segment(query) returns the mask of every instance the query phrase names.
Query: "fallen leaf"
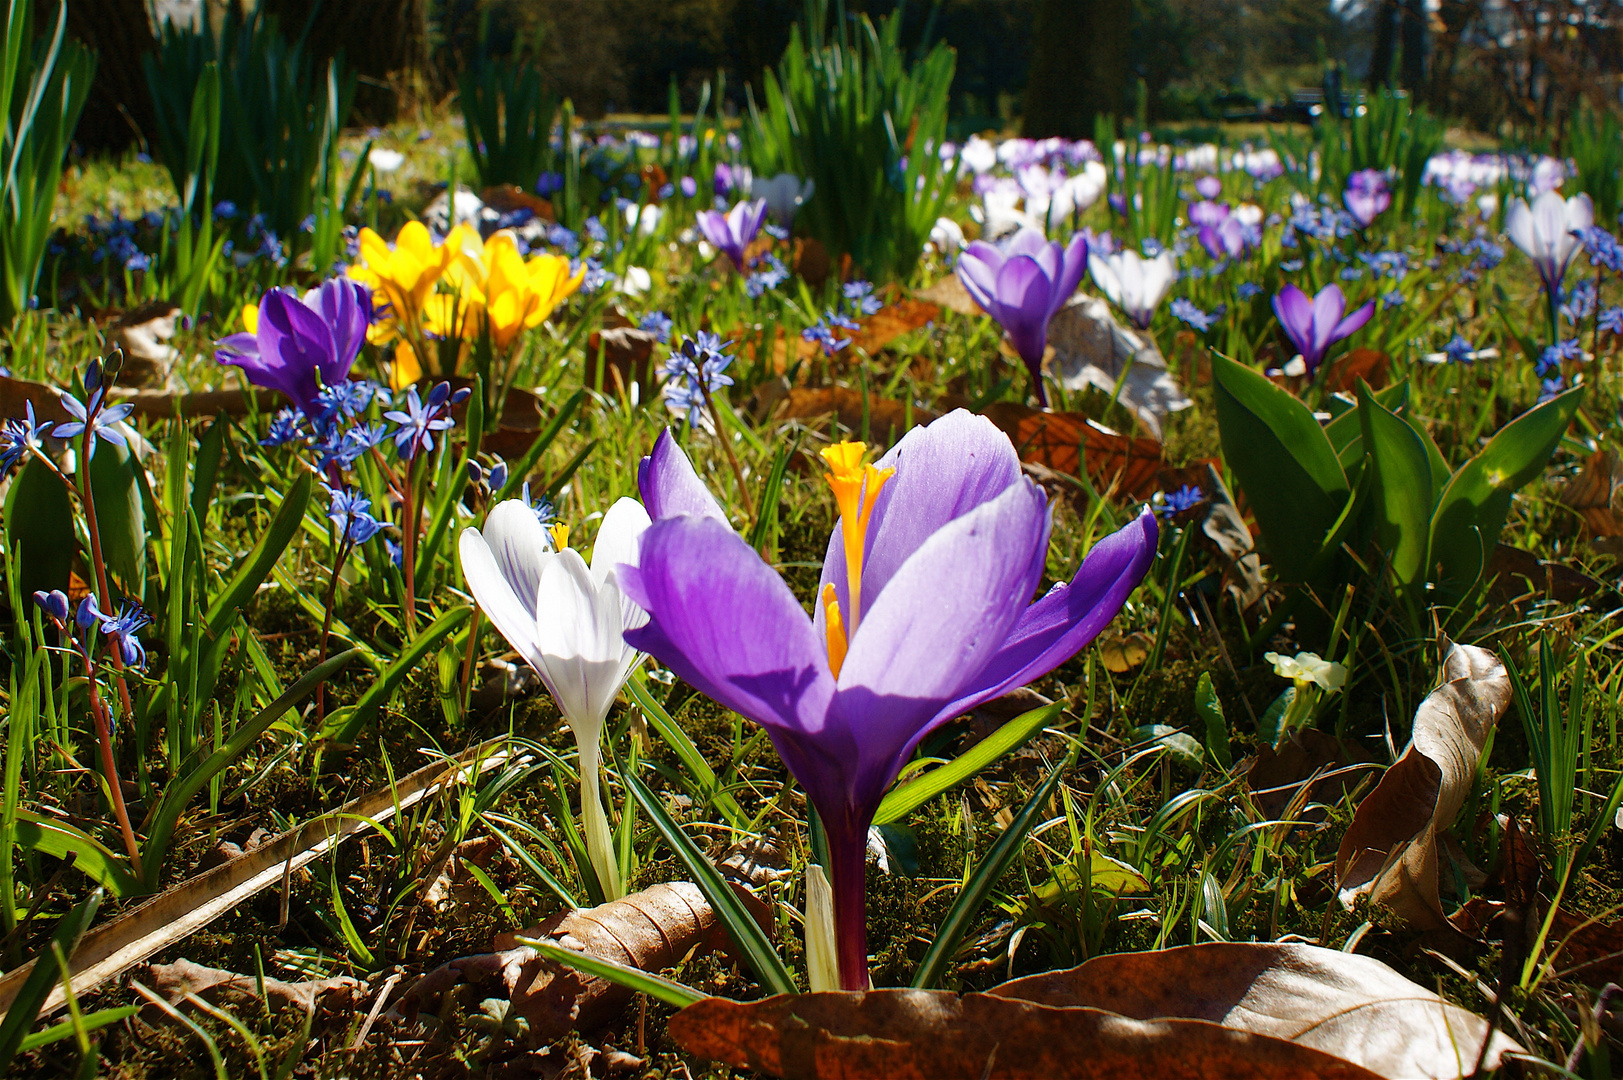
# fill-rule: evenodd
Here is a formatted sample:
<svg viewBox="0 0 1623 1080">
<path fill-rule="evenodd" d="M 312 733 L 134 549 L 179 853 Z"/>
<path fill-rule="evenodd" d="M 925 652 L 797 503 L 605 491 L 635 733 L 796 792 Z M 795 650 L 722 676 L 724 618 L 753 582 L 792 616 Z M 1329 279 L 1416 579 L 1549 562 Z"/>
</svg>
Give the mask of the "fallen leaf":
<svg viewBox="0 0 1623 1080">
<path fill-rule="evenodd" d="M 1107 670 L 1113 673 L 1123 673 L 1141 664 L 1147 659 L 1153 640 L 1148 635 L 1141 632 L 1134 632 L 1122 638 L 1109 640 L 1101 643 L 1099 649 L 1102 660 Z"/>
<path fill-rule="evenodd" d="M 971 297 L 956 274 L 949 274 L 925 289 L 917 290 L 913 294 L 916 298 L 936 304 L 944 308 L 964 315 L 975 316 L 985 313 Z"/>
<path fill-rule="evenodd" d="M 1161 444 L 1152 439 L 1126 437 L 1080 414 L 1041 411 L 1011 402 L 995 402 L 982 413 L 1010 436 L 1022 460 L 1080 477 L 1083 463 L 1094 486 L 1102 492 L 1114 489 L 1117 496 L 1137 501 L 1148 499 L 1159 487 L 1157 476 L 1162 463 Z"/>
<path fill-rule="evenodd" d="M 995 995 L 893 989 L 858 993 L 831 992 L 778 996 L 746 1003 L 711 997 L 685 1008 L 669 1020 L 669 1034 L 686 1053 L 750 1071 L 803 1080 L 953 1080 L 1162 1080 L 1167 1077 L 1258 1079 L 1369 1078 L 1377 1074 L 1309 1047 L 1194 1019 L 1141 1020 L 1094 1008 L 1061 1008 Z"/>
<path fill-rule="evenodd" d="M 1069 970 L 1029 976 L 994 988 L 990 993 L 1054 1006 L 1104 1008 L 1138 1020 L 1175 1018 L 1203 1021 L 1312 1048 L 1388 1078 L 1469 1076 L 1490 1029 L 1486 1021 L 1449 1003 L 1374 958 L 1300 943 L 1211 943 L 1152 951 L 1103 955 Z M 1497 1069 L 1503 1053 L 1522 1051 L 1515 1042 L 1495 1032 L 1484 1066 Z M 1175 1069 L 1164 1075 L 1188 1075 Z"/>
<path fill-rule="evenodd" d="M 556 221 L 555 210 L 550 201 L 526 191 L 512 184 L 487 187 L 481 194 L 483 204 L 500 214 L 506 214 L 519 209 L 528 209 L 538 218 L 550 222 Z"/>
<path fill-rule="evenodd" d="M 1161 438 L 1161 420 L 1170 413 L 1188 408 L 1193 404 L 1169 370 L 1153 338 L 1120 325 L 1104 300 L 1079 293 L 1056 313 L 1050 324 L 1048 339 L 1055 352 L 1050 368 L 1068 390 L 1095 387 L 1108 396 L 1120 392 L 1117 400 L 1137 417 L 1152 437 Z"/>
<path fill-rule="evenodd" d="M 1247 773 L 1247 784 L 1259 809 L 1271 819 L 1279 819 L 1293 802 L 1303 804 L 1309 802 L 1335 804 L 1375 767 L 1354 755 L 1355 746 L 1329 733 L 1310 728 L 1294 731 L 1277 748 L 1266 743 L 1259 748 L 1256 758 Z"/>
<path fill-rule="evenodd" d="M 1419 930 L 1446 927 L 1438 890 L 1438 834 L 1451 825 L 1467 795 L 1488 735 L 1508 706 L 1512 689 L 1504 666 L 1492 652 L 1469 645 L 1451 645 L 1444 662 L 1442 685 L 1425 699 L 1416 712 L 1411 739 L 1404 752 L 1359 805 L 1336 859 L 1337 885 L 1343 905 L 1350 909 L 1361 895 L 1387 907 Z"/>
<path fill-rule="evenodd" d="M 1355 348 L 1327 364 L 1324 379 L 1325 390 L 1329 393 L 1343 392 L 1354 393 L 1360 379 L 1368 383 L 1372 389 L 1379 390 L 1387 385 L 1391 359 L 1385 352 L 1367 348 Z"/>
<path fill-rule="evenodd" d="M 366 986 L 361 980 L 346 976 L 293 982 L 236 973 L 193 963 L 183 958 L 173 963 L 149 965 L 144 981 L 175 1004 L 188 994 L 194 994 L 212 1003 L 224 999 L 259 1000 L 262 986 L 265 1000 L 297 1006 L 307 1013 L 314 1012 L 319 1003 L 340 1008 L 353 1007 L 362 997 Z M 144 1014 L 143 1019 L 154 1019 Z"/>
<path fill-rule="evenodd" d="M 182 315 L 180 307 L 166 300 L 152 302 L 126 312 L 113 322 L 111 328 L 114 341 L 124 352 L 124 363 L 119 375 L 120 384 L 130 386 L 161 384 L 167 381 L 171 368 L 181 354 L 168 342 L 173 338 Z"/>
<path fill-rule="evenodd" d="M 816 238 L 796 239 L 794 259 L 794 268 L 796 273 L 814 293 L 819 292 L 827 280 L 832 268 L 830 258 L 826 248 Z"/>
<path fill-rule="evenodd" d="M 1579 511 L 1592 537 L 1623 537 L 1623 462 L 1616 451 L 1607 449 L 1598 451 L 1587 460 L 1578 476 L 1566 485 L 1560 496 L 1561 503 Z"/>
<path fill-rule="evenodd" d="M 872 315 L 862 318 L 860 328 L 853 336 L 853 346 L 873 355 L 901 336 L 936 321 L 941 315 L 941 305 L 918 299 L 901 299 L 886 305 Z"/>
<path fill-rule="evenodd" d="M 1559 561 L 1539 559 L 1534 553 L 1503 543 L 1497 543 L 1490 557 L 1485 574 L 1493 579 L 1488 594 L 1499 603 L 1513 604 L 1529 599 L 1549 598 L 1562 603 L 1572 603 L 1587 600 L 1606 604 L 1607 585 L 1599 580 Z"/>
<path fill-rule="evenodd" d="M 810 421 L 823 417 L 836 416 L 839 424 L 852 432 L 861 432 L 863 424 L 863 396 L 860 391 L 839 387 L 810 389 L 797 387 L 780 397 L 772 415 L 779 421 L 796 419 Z M 868 401 L 867 429 L 871 440 L 888 445 L 907 431 L 909 427 L 927 424 L 938 417 L 931 409 L 915 406 L 910 411 L 904 403 L 870 394 Z"/>
<path fill-rule="evenodd" d="M 629 326 L 596 329 L 589 335 L 587 356 L 589 368 L 595 373 L 596 359 L 601 348 L 605 367 L 605 389 L 612 388 L 622 395 L 627 394 L 633 382 L 641 388 L 641 398 L 647 401 L 654 381 L 652 355 L 660 340 L 653 332 Z"/>
<path fill-rule="evenodd" d="M 1244 610 L 1260 599 L 1266 588 L 1260 556 L 1255 549 L 1255 539 L 1222 478 L 1216 460 L 1204 460 L 1182 469 L 1161 469 L 1157 476 L 1163 491 L 1174 492 L 1186 484 L 1199 487 L 1204 497 L 1199 509 L 1201 534 L 1223 562 L 1223 585 Z"/>
</svg>

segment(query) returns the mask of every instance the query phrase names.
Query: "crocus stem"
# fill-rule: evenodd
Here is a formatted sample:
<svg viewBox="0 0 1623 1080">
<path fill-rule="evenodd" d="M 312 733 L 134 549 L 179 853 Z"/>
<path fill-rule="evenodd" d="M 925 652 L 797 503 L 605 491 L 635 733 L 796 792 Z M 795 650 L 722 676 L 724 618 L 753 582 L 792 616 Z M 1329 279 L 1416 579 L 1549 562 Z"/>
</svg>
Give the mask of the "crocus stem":
<svg viewBox="0 0 1623 1080">
<path fill-rule="evenodd" d="M 467 710 L 478 652 L 478 644 L 481 627 L 482 608 L 476 606 L 470 619 L 468 635 L 468 643 L 463 670 L 460 699 L 460 706 L 465 715 Z"/>
<path fill-rule="evenodd" d="M 402 567 L 404 579 L 404 621 L 408 638 L 415 634 L 415 543 L 418 523 L 416 519 L 415 502 L 415 470 L 416 458 L 414 454 L 407 466 L 403 487 L 402 525 Z"/>
<path fill-rule="evenodd" d="M 584 836 L 590 861 L 606 902 L 620 899 L 625 893 L 614 851 L 613 839 L 600 795 L 598 771 L 600 758 L 597 732 L 588 738 L 577 737 L 581 783 L 581 808 Z"/>
<path fill-rule="evenodd" d="M 870 987 L 867 958 L 865 888 L 867 841 L 867 828 L 848 826 L 828 830 L 828 840 L 834 902 L 834 928 L 841 988 L 845 990 L 867 991 Z"/>
</svg>

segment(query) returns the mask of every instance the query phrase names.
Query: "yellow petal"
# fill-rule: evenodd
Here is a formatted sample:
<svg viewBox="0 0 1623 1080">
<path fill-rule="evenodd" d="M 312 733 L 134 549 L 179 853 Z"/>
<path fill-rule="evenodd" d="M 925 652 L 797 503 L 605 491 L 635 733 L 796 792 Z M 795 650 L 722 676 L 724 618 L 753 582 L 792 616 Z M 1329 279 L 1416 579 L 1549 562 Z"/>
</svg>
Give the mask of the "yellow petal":
<svg viewBox="0 0 1623 1080">
<path fill-rule="evenodd" d="M 403 340 L 396 346 L 391 373 L 391 385 L 393 389 L 402 389 L 415 383 L 422 378 L 423 371 L 414 351 L 409 343 Z"/>
</svg>

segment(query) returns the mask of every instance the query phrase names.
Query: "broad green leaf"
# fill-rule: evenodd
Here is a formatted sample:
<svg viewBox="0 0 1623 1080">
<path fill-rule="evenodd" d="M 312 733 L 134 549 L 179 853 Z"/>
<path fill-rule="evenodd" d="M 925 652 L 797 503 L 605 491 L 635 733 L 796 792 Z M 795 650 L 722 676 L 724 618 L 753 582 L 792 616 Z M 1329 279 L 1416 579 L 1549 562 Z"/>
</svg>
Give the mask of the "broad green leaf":
<svg viewBox="0 0 1623 1080">
<path fill-rule="evenodd" d="M 1361 386 L 1359 411 L 1366 453 L 1373 469 L 1373 503 L 1375 514 L 1375 538 L 1388 558 L 1400 595 L 1408 595 L 1424 581 L 1429 540 L 1429 523 L 1434 503 L 1431 465 L 1424 443 L 1414 429 L 1402 418 L 1380 404 Z"/>
<path fill-rule="evenodd" d="M 1258 718 L 1258 740 L 1260 744 L 1271 746 L 1277 745 L 1281 736 L 1281 728 L 1284 718 L 1295 699 L 1296 691 L 1295 686 L 1286 688 L 1269 706 L 1262 716 Z"/>
<path fill-rule="evenodd" d="M 1495 434 L 1486 447 L 1461 467 L 1441 493 L 1429 526 L 1433 558 L 1439 566 L 1439 582 L 1455 595 L 1469 589 L 1483 573 L 1485 557 L 1498 541 L 1514 493 L 1541 473 L 1581 404 L 1584 390 L 1580 385 L 1528 411 Z"/>
<path fill-rule="evenodd" d="M 1182 765 L 1196 771 L 1204 766 L 1204 756 L 1201 743 L 1185 732 L 1178 728 L 1162 724 L 1140 725 L 1132 730 L 1132 740 L 1136 743 L 1147 743 L 1164 748 Z"/>
<path fill-rule="evenodd" d="M 1347 477 L 1326 434 L 1307 406 L 1257 372 L 1215 353 L 1212 359 L 1217 412 L 1224 458 L 1238 479 L 1262 531 L 1262 540 L 1280 580 L 1301 583 L 1350 495 Z"/>
<path fill-rule="evenodd" d="M 13 480 L 5 504 L 5 531 L 8 550 L 18 562 L 19 594 L 26 599 L 35 591 L 68 590 L 73 557 L 77 549 L 72 500 L 65 487 L 47 465 L 31 458 Z"/>
<path fill-rule="evenodd" d="M 882 825 L 894 822 L 935 796 L 967 780 L 994 762 L 1018 749 L 1057 717 L 1067 703 L 1062 700 L 1029 711 L 1009 721 L 957 758 L 893 789 L 885 795 L 875 815 L 873 824 Z"/>
<path fill-rule="evenodd" d="M 138 600 L 143 596 L 146 570 L 146 517 L 137 470 L 141 468 L 129 448 L 102 442 L 89 463 L 90 484 L 95 504 L 95 517 L 106 567 L 131 597 Z M 113 599 L 103 597 L 102 604 L 111 611 Z"/>
</svg>

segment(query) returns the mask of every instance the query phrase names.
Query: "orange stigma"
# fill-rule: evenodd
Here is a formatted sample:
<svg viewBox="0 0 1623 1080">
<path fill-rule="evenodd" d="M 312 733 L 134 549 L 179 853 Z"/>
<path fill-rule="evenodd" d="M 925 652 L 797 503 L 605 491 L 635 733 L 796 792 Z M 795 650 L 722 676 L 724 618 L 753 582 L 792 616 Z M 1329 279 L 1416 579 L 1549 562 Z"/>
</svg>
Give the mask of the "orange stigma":
<svg viewBox="0 0 1623 1080">
<path fill-rule="evenodd" d="M 895 474 L 892 468 L 881 469 L 862 461 L 867 448 L 863 442 L 843 441 L 820 452 L 831 469 L 827 477 L 841 515 L 841 527 L 847 574 L 849 636 L 854 634 L 861 617 L 861 582 L 867 530 L 873 509 L 883 485 Z"/>
<path fill-rule="evenodd" d="M 848 646 L 848 642 L 834 585 L 828 582 L 823 588 L 821 599 L 824 608 L 827 648 L 831 672 L 837 680 L 841 670 Z"/>
</svg>

